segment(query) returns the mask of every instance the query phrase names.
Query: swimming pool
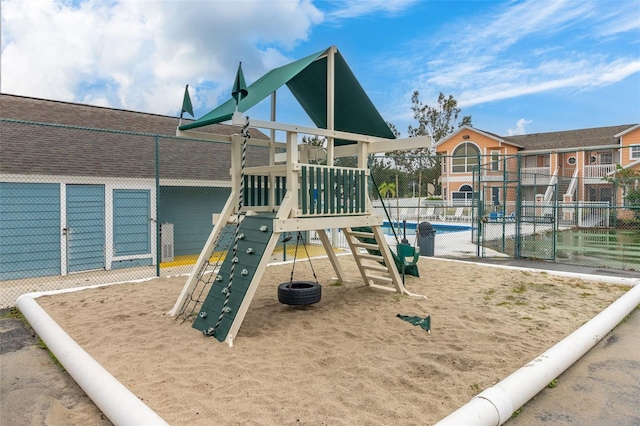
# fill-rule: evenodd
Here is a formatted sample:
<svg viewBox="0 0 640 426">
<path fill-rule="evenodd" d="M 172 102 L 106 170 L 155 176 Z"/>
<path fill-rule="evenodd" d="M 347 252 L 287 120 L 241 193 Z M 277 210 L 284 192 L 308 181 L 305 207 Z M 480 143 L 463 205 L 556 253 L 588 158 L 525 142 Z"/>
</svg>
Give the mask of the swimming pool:
<svg viewBox="0 0 640 426">
<path fill-rule="evenodd" d="M 473 228 L 467 225 L 447 224 L 437 224 L 431 223 L 432 228 L 436 231 L 436 234 L 441 234 L 452 233 L 471 230 Z M 412 222 L 406 222 L 406 229 L 407 235 L 414 235 L 416 231 L 416 223 Z M 404 226 L 402 222 L 394 222 L 394 228 L 396 229 L 396 233 L 399 235 L 403 234 L 404 230 Z M 385 221 L 382 226 L 384 233 L 388 235 L 393 235 L 389 222 Z"/>
</svg>

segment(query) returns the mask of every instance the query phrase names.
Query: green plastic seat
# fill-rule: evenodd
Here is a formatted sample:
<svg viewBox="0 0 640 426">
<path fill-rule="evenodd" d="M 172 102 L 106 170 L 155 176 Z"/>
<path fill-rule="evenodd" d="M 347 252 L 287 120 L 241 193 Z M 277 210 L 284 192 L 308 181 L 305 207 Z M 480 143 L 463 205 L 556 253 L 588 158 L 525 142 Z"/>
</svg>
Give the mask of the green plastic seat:
<svg viewBox="0 0 640 426">
<path fill-rule="evenodd" d="M 405 278 L 405 274 L 407 273 L 410 275 L 419 277 L 417 266 L 418 261 L 420 256 L 419 251 L 409 244 L 397 244 L 397 256 L 394 255 L 394 260 L 395 260 L 399 270 L 402 274 L 402 279 L 404 284 Z"/>
</svg>

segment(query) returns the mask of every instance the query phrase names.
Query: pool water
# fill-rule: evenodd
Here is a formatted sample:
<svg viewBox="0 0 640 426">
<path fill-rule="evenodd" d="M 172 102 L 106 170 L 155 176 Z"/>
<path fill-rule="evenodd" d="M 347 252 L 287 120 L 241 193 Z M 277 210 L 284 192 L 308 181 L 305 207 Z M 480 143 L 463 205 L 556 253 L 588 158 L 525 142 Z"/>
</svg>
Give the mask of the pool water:
<svg viewBox="0 0 640 426">
<path fill-rule="evenodd" d="M 445 224 L 433 224 L 432 222 L 431 226 L 436 232 L 436 234 L 441 234 L 452 233 L 471 230 L 473 227 L 465 225 Z M 410 222 L 406 222 L 406 229 L 407 235 L 415 235 L 416 229 L 416 223 Z M 385 221 L 382 226 L 383 232 L 388 235 L 393 235 L 389 222 Z M 398 223 L 394 223 L 397 235 L 403 234 L 404 230 L 404 226 L 402 222 Z"/>
</svg>

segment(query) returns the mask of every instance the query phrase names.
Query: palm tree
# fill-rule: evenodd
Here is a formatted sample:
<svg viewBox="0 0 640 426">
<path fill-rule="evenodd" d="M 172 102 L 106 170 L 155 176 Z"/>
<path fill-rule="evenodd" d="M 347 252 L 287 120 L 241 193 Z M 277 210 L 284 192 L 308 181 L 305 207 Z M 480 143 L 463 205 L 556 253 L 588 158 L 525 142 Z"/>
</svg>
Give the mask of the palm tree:
<svg viewBox="0 0 640 426">
<path fill-rule="evenodd" d="M 378 189 L 381 197 L 386 198 L 388 198 L 395 197 L 397 192 L 395 183 L 393 183 L 383 182 L 379 187 Z"/>
</svg>

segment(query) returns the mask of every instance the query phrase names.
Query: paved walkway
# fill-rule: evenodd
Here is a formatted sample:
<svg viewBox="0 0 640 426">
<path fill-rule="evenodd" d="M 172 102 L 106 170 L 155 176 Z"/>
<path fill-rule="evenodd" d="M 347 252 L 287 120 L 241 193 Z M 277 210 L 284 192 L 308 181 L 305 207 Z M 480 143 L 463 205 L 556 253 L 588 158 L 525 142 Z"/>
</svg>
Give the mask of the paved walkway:
<svg viewBox="0 0 640 426">
<path fill-rule="evenodd" d="M 508 421 L 506 426 L 568 425 L 591 426 L 640 426 L 640 309 L 636 309 L 627 320 L 618 326 L 557 379 L 557 386 L 553 388 L 546 388 L 525 405 L 518 416 Z"/>
</svg>

